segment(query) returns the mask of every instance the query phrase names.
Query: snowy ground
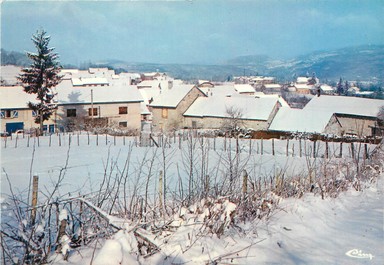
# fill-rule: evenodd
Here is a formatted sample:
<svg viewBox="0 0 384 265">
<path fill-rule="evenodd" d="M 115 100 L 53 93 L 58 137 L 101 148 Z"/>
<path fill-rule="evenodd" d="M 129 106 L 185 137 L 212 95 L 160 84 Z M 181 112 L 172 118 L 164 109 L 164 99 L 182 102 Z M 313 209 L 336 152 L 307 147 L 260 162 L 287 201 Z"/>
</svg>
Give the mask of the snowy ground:
<svg viewBox="0 0 384 265">
<path fill-rule="evenodd" d="M 96 247 L 95 254 L 92 248 L 84 249 L 70 257 L 68 262 L 61 260 L 61 255 L 53 259 L 54 264 L 89 264 L 94 254 L 93 264 L 205 264 L 216 261 L 220 264 L 383 264 L 384 258 L 383 201 L 384 203 L 383 175 L 379 181 L 362 192 L 350 190 L 336 199 L 328 198 L 324 200 L 312 194 L 307 194 L 301 199 L 287 199 L 280 202 L 280 209 L 275 212 L 269 220 L 243 224 L 241 226 L 243 230 L 231 229 L 220 239 L 215 236 L 207 235 L 199 238 L 195 241 L 188 238 L 196 238 L 196 226 L 183 226 L 167 238 L 167 243 L 163 242 L 161 252 L 138 263 L 134 257 L 132 243 L 132 236 L 127 233 L 121 231 L 108 241 L 102 241 Z"/>
<path fill-rule="evenodd" d="M 307 194 L 301 199 L 285 199 L 280 202 L 279 207 L 268 220 L 239 224 L 240 228 L 230 228 L 221 239 L 209 234 L 200 234 L 201 224 L 183 220 L 179 228 L 166 234 L 159 235 L 156 239 L 161 248 L 160 252 L 146 259 L 140 258 L 140 264 L 203 264 L 216 261 L 220 264 L 384 264 L 383 175 L 378 182 L 361 192 L 351 190 L 334 199 Z M 140 172 L 148 170 L 139 166 L 145 155 L 156 157 L 153 170 L 156 180 L 159 171 L 163 169 L 160 153 L 154 154 L 153 149 L 136 147 L 133 138 L 118 138 L 99 136 L 97 146 L 95 136 L 91 136 L 89 146 L 87 135 L 72 136 L 70 149 L 68 135 L 59 138 L 55 134 L 51 137 L 40 137 L 38 147 L 35 138 L 31 138 L 28 147 L 27 138 L 5 142 L 1 138 L 1 203 L 5 201 L 11 190 L 5 176 L 8 176 L 14 192 L 26 196 L 31 175 L 37 174 L 40 178 L 39 200 L 44 200 L 56 182 L 60 171 L 64 168 L 68 157 L 68 162 L 64 180 L 59 188 L 58 196 L 64 196 L 82 194 L 97 190 L 105 174 L 105 169 L 110 170 L 111 162 L 115 162 L 114 175 L 121 171 L 127 159 L 130 143 L 132 148 L 130 175 L 134 178 L 141 178 Z M 275 140 L 275 155 L 272 155 L 272 141 L 240 141 L 241 159 L 251 178 L 260 178 L 283 169 L 287 176 L 305 173 L 309 164 L 320 163 L 324 154 L 324 145 L 317 146 L 318 156 L 317 160 L 304 157 L 305 153 L 312 154 L 312 142 L 302 143 L 303 156 L 299 156 L 299 141 L 289 141 L 287 157 L 287 141 Z M 93 264 L 135 264 L 136 260 L 135 240 L 131 233 L 121 231 L 108 241 L 101 239 L 94 245 L 71 252 L 68 261 L 62 261 L 61 254 L 52 258 L 53 264 L 89 264 L 93 258 Z M 178 186 L 179 172 L 184 175 L 182 152 L 178 147 L 177 138 L 167 150 L 167 171 L 168 189 L 173 190 Z M 216 151 L 211 138 L 206 167 L 211 176 L 228 168 L 228 158 L 224 152 L 222 139 L 216 142 Z M 330 144 L 330 155 L 335 163 L 343 163 L 350 160 L 351 152 L 350 146 L 344 145 L 343 156 L 346 160 L 334 157 L 339 154 L 339 144 Z M 152 181 L 150 189 L 155 194 L 157 181 Z M 7 214 L 7 209 L 2 206 L 2 215 Z M 235 145 L 233 141 L 230 148 L 234 151 Z M 376 146 L 367 146 L 371 150 Z M 229 150 L 229 142 L 225 146 Z M 182 142 L 184 150 L 186 143 Z"/>
</svg>

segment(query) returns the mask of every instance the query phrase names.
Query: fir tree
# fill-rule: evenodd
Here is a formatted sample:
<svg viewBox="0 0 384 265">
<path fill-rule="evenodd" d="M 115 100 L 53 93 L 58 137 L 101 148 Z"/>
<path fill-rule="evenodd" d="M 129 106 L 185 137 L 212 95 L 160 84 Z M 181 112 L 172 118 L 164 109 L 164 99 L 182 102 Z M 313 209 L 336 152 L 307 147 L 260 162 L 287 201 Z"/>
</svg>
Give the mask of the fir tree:
<svg viewBox="0 0 384 265">
<path fill-rule="evenodd" d="M 338 95 L 340 95 L 344 94 L 343 83 L 341 76 L 340 79 L 338 83 L 337 84 L 337 91 Z"/>
<path fill-rule="evenodd" d="M 40 125 L 40 133 L 43 133 L 43 123 L 50 118 L 57 106 L 53 101 L 53 97 L 55 96 L 54 88 L 60 83 L 62 78 L 59 74 L 61 67 L 58 60 L 59 57 L 57 53 L 53 52 L 54 48 L 48 48 L 50 38 L 44 30 L 39 30 L 31 37 L 37 51 L 36 53 L 29 52 L 25 53 L 32 62 L 30 66 L 21 70 L 21 74 L 16 78 L 21 82 L 25 92 L 31 94 L 36 94 L 37 103 L 31 102 L 28 103 L 29 108 L 33 110 L 36 114 L 34 122 Z"/>
</svg>

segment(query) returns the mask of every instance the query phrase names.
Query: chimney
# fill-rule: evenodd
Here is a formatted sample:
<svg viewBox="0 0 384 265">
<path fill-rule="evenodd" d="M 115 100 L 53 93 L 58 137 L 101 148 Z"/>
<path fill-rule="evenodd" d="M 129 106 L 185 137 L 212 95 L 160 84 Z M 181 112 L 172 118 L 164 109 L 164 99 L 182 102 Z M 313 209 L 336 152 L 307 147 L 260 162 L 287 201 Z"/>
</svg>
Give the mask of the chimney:
<svg viewBox="0 0 384 265">
<path fill-rule="evenodd" d="M 173 81 L 171 80 L 169 81 L 168 82 L 168 89 L 172 89 L 173 87 Z"/>
</svg>

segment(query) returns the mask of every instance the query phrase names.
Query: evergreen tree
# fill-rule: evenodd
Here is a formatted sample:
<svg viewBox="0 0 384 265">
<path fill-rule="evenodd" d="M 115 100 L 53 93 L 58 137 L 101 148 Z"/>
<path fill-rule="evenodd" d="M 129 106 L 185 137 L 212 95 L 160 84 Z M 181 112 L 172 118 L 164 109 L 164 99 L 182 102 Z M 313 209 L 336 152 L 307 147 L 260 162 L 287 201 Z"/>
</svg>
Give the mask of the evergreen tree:
<svg viewBox="0 0 384 265">
<path fill-rule="evenodd" d="M 348 93 L 349 87 L 350 89 L 349 83 L 346 79 L 344 87 L 344 92 L 347 93 Z"/>
<path fill-rule="evenodd" d="M 342 95 L 344 93 L 343 84 L 342 78 L 340 76 L 340 79 L 338 83 L 337 84 L 337 91 L 338 95 Z"/>
<path fill-rule="evenodd" d="M 36 53 L 29 52 L 25 53 L 32 62 L 30 67 L 22 69 L 22 73 L 18 76 L 18 80 L 21 82 L 25 92 L 29 94 L 36 94 L 37 103 L 29 102 L 27 106 L 36 113 L 35 122 L 40 125 L 40 133 L 43 133 L 43 123 L 50 118 L 57 106 L 53 103 L 53 98 L 55 95 L 54 88 L 60 83 L 62 78 L 59 74 L 61 67 L 58 60 L 59 57 L 57 53 L 53 52 L 54 48 L 48 48 L 50 38 L 44 30 L 39 30 L 31 37 L 37 51 Z"/>
</svg>

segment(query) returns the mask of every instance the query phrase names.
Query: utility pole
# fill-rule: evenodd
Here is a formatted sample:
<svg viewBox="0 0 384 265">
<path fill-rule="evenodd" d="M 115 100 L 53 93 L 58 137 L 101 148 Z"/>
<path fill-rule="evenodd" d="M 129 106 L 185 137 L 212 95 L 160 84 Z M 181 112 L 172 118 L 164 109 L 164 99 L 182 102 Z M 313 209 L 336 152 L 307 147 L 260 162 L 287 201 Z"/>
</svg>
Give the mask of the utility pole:
<svg viewBox="0 0 384 265">
<path fill-rule="evenodd" d="M 93 89 L 91 89 L 91 114 L 92 126 L 93 124 L 93 118 L 94 114 L 93 107 Z"/>
</svg>

